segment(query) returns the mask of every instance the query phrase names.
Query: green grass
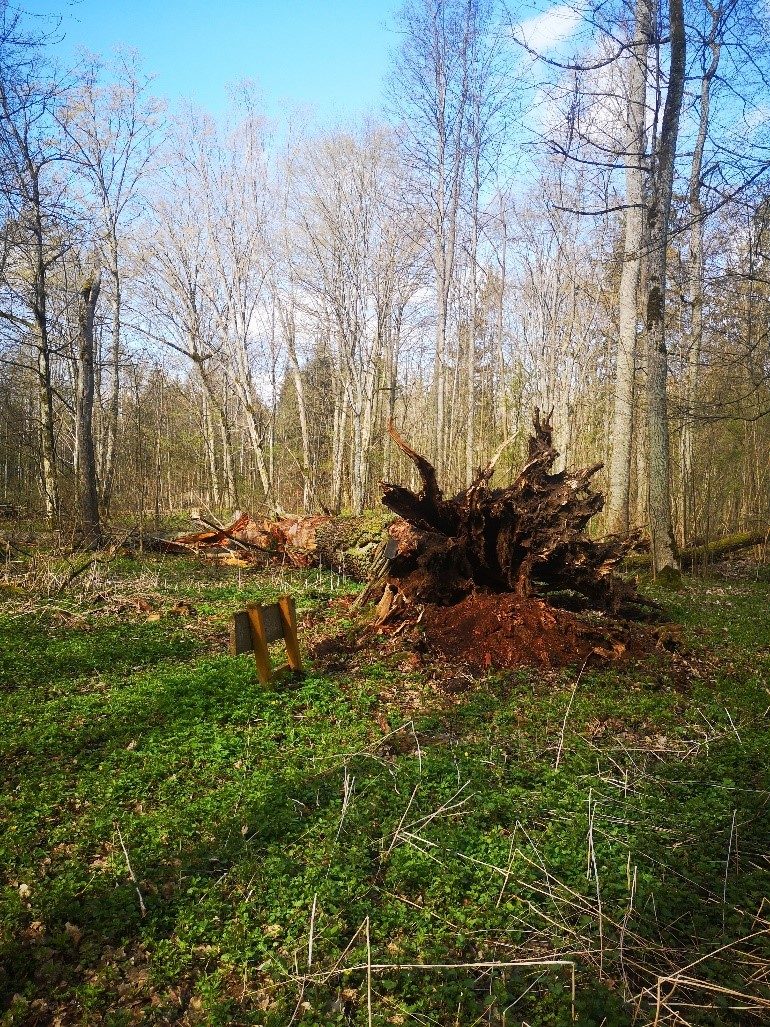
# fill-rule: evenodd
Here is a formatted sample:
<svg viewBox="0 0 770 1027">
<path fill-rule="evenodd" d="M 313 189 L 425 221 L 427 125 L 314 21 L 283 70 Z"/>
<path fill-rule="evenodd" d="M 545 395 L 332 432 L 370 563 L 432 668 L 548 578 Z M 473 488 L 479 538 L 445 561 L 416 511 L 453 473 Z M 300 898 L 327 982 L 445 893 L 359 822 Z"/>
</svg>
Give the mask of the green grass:
<svg viewBox="0 0 770 1027">
<path fill-rule="evenodd" d="M 770 1002 L 767 980 L 769 905 L 770 782 L 768 582 L 696 581 L 660 598 L 684 635 L 683 655 L 600 669 L 499 673 L 445 693 L 441 668 L 414 668 L 396 642 L 353 648 L 326 673 L 311 663 L 302 683 L 266 691 L 258 685 L 251 660 L 226 655 L 227 616 L 247 599 L 271 599 L 287 589 L 297 597 L 303 641 L 346 634 L 356 623 L 346 599 L 356 587 L 314 572 L 253 577 L 170 559 L 119 560 L 27 613 L 17 594 L 0 620 L 0 778 L 0 1023 L 125 1024 L 367 1024 L 367 961 L 392 967 L 371 974 L 372 1024 L 572 1024 L 571 965 L 575 966 L 577 1022 L 598 1027 L 629 1024 L 654 1019 L 656 979 L 699 961 L 688 973 L 706 984 L 663 994 L 660 1023 L 671 1023 L 670 1007 L 691 1023 L 743 1024 L 751 1001 L 709 991 L 711 983 Z M 406 969 L 405 964 L 517 963 L 541 960 L 538 966 Z M 147 595 L 159 621 L 122 600 Z M 180 598 L 195 606 L 192 618 L 169 612 Z"/>
</svg>

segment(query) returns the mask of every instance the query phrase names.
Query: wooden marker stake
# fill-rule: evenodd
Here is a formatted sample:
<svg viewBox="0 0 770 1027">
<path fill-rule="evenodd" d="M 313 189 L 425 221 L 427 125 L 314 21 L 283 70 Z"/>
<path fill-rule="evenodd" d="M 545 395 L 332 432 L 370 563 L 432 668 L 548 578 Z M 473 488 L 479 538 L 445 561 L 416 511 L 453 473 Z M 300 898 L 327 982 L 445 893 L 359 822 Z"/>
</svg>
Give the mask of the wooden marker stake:
<svg viewBox="0 0 770 1027">
<path fill-rule="evenodd" d="M 252 643 L 257 672 L 261 684 L 269 684 L 272 677 L 272 670 L 262 608 L 259 604 L 247 604 L 246 611 L 250 622 L 252 638 Z"/>
<path fill-rule="evenodd" d="M 265 606 L 258 604 L 248 604 L 245 612 L 241 611 L 234 614 L 230 634 L 230 652 L 234 655 L 253 651 L 258 676 L 261 684 L 269 684 L 274 676 L 268 648 L 270 643 L 282 638 L 286 646 L 288 663 L 276 670 L 303 671 L 298 641 L 295 603 L 293 598 L 285 595 L 276 603 Z"/>
<path fill-rule="evenodd" d="M 298 672 L 302 672 L 302 665 L 298 642 L 295 601 L 293 597 L 285 596 L 277 600 L 283 624 L 283 633 L 287 650 L 288 664 L 291 669 Z"/>
</svg>

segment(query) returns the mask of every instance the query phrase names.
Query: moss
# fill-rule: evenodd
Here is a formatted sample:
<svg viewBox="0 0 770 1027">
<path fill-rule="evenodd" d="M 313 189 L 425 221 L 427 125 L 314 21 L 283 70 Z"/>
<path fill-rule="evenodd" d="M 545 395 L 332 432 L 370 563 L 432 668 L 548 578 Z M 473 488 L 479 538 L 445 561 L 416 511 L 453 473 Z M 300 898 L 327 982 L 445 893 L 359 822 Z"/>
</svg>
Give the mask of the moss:
<svg viewBox="0 0 770 1027">
<path fill-rule="evenodd" d="M 655 580 L 657 585 L 664 588 L 675 591 L 680 591 L 683 586 L 683 579 L 681 571 L 672 567 L 664 567 L 656 576 Z"/>
<path fill-rule="evenodd" d="M 363 580 L 367 578 L 376 549 L 385 538 L 388 525 L 394 520 L 394 515 L 386 511 L 371 511 L 361 515 L 337 517 L 325 524 L 320 525 L 316 532 L 316 545 L 322 563 L 335 569 L 342 568 L 344 572 L 357 580 Z"/>
<path fill-rule="evenodd" d="M 689 568 L 701 562 L 714 562 L 726 555 L 754 545 L 758 546 L 767 544 L 770 539 L 770 526 L 756 531 L 735 533 L 710 542 L 684 548 L 678 552 L 678 557 L 683 568 Z M 624 561 L 624 565 L 629 569 L 648 567 L 651 561 L 650 553 L 638 553 L 630 556 Z"/>
</svg>

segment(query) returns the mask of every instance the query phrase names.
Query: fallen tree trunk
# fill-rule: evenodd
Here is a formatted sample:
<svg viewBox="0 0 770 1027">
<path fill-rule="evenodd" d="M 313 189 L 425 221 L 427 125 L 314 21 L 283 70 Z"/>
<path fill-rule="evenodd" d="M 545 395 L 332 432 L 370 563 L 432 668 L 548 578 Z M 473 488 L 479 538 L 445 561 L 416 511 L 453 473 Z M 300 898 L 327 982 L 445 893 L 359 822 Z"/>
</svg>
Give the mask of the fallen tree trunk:
<svg viewBox="0 0 770 1027">
<path fill-rule="evenodd" d="M 376 553 L 387 539 L 387 526 L 393 519 L 392 514 L 370 513 L 362 516 L 338 516 L 286 517 L 275 520 L 253 518 L 247 514 L 240 514 L 233 523 L 225 527 L 200 516 L 195 517 L 207 526 L 205 531 L 184 534 L 171 539 L 144 539 L 145 548 L 170 554 L 187 554 L 227 564 L 245 566 L 252 565 L 285 564 L 297 568 L 319 566 L 328 568 L 356 581 L 366 580 L 376 559 Z"/>
<path fill-rule="evenodd" d="M 550 473 L 558 454 L 552 444 L 552 422 L 535 411 L 526 465 L 510 487 L 492 490 L 489 485 L 499 453 L 480 471 L 468 489 L 447 500 L 439 487 L 434 466 L 408 446 L 391 425 L 389 432 L 395 443 L 415 464 L 423 486 L 419 494 L 396 484 L 382 483 L 384 505 L 402 518 L 389 528 L 395 549 L 389 567 L 389 584 L 379 612 L 384 617 L 400 602 L 453 605 L 475 589 L 512 593 L 523 600 L 536 592 L 563 591 L 580 594 L 584 606 L 617 613 L 636 604 L 643 605 L 634 584 L 623 580 L 616 571 L 627 555 L 646 546 L 639 532 L 593 540 L 584 531 L 590 519 L 603 508 L 603 496 L 592 489 L 591 480 L 602 465 Z"/>
<path fill-rule="evenodd" d="M 677 553 L 677 558 L 681 566 L 686 569 L 691 569 L 701 564 L 708 564 L 719 560 L 723 557 L 753 546 L 767 546 L 770 539 L 770 527 L 759 530 L 735 533 L 709 542 L 685 547 Z M 635 568 L 647 568 L 651 565 L 650 554 L 640 553 L 632 556 L 627 560 L 627 566 Z"/>
</svg>

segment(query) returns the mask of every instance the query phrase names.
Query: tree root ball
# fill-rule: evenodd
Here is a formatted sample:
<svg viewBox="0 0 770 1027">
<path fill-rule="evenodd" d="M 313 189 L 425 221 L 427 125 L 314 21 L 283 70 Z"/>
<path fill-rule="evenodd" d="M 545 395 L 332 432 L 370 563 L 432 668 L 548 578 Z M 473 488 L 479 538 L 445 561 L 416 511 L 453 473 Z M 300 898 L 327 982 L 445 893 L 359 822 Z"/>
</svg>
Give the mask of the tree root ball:
<svg viewBox="0 0 770 1027">
<path fill-rule="evenodd" d="M 526 465 L 508 489 L 490 489 L 489 484 L 499 452 L 477 475 L 469 488 L 446 501 L 439 487 L 435 469 L 426 459 L 413 451 L 391 426 L 391 437 L 416 466 L 423 486 L 418 494 L 396 484 L 382 483 L 384 505 L 400 517 L 388 528 L 391 540 L 387 572 L 381 583 L 377 613 L 378 624 L 420 624 L 427 646 L 447 656 L 458 655 L 476 666 L 509 666 L 526 661 L 549 666 L 586 659 L 593 653 L 610 660 L 623 654 L 629 638 L 613 621 L 622 618 L 649 619 L 654 606 L 638 595 L 635 584 L 620 577 L 617 567 L 628 554 L 646 547 L 639 532 L 593 540 L 586 533 L 587 522 L 603 507 L 604 497 L 592 488 L 591 479 L 602 465 L 551 473 L 558 454 L 553 447 L 551 417 L 542 418 L 536 409 Z M 581 611 L 594 610 L 610 616 L 600 625 L 568 613 L 564 606 Z"/>
</svg>

